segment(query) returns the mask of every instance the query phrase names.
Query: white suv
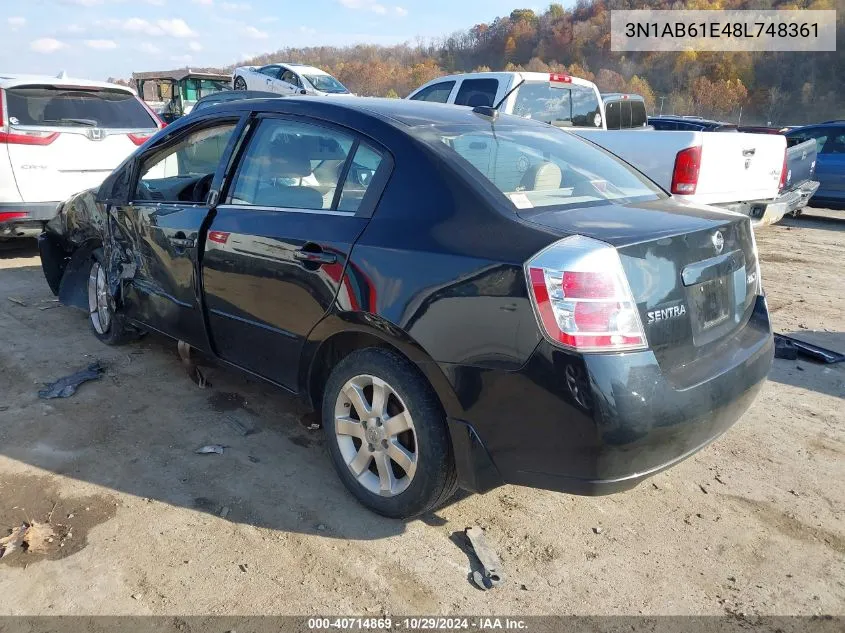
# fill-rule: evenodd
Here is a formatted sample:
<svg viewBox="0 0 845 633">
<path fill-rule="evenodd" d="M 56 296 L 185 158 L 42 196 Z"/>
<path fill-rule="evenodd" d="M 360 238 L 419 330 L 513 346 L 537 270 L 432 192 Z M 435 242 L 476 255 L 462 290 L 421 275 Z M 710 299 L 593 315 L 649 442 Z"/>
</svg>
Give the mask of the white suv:
<svg viewBox="0 0 845 633">
<path fill-rule="evenodd" d="M 80 191 L 96 186 L 129 155 L 164 125 L 130 88 L 104 82 L 69 78 L 62 74 L 57 77 L 0 74 L 0 239 L 38 235 L 47 221 L 54 217 L 59 202 Z"/>
</svg>

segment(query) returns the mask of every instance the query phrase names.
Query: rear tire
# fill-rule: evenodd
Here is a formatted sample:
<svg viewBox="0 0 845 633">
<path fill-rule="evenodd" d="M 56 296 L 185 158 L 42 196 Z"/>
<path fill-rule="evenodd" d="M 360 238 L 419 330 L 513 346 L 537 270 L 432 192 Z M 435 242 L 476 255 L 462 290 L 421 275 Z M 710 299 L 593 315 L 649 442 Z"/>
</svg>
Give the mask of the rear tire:
<svg viewBox="0 0 845 633">
<path fill-rule="evenodd" d="M 331 372 L 323 395 L 322 418 L 332 461 L 341 480 L 347 488 L 364 506 L 381 515 L 399 519 L 407 519 L 432 510 L 450 498 L 457 488 L 456 469 L 444 413 L 437 398 L 425 379 L 414 366 L 395 352 L 377 348 L 368 348 L 354 352 L 342 360 Z"/>
<path fill-rule="evenodd" d="M 95 336 L 101 341 L 109 345 L 122 345 L 137 337 L 137 333 L 126 325 L 123 315 L 115 311 L 114 303 L 109 294 L 107 276 L 103 265 L 104 258 L 102 249 L 97 249 L 92 254 L 87 282 L 87 288 L 89 312 L 89 322 Z"/>
<path fill-rule="evenodd" d="M 247 90 L 247 86 L 245 80 L 239 76 L 234 79 L 234 90 L 244 91 Z"/>
</svg>

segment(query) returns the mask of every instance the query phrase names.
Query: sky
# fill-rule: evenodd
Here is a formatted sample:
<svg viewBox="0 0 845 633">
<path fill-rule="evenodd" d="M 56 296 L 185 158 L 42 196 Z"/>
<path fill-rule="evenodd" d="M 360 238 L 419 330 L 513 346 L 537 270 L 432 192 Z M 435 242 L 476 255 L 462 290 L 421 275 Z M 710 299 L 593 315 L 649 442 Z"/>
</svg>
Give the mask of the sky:
<svg viewBox="0 0 845 633">
<path fill-rule="evenodd" d="M 445 35 L 508 13 L 520 3 L 513 0 L 28 0 L 21 2 L 1 1 L 5 6 L 0 18 L 0 72 L 55 75 L 64 70 L 69 76 L 99 79 L 110 77 L 128 78 L 132 73 L 186 67 L 225 66 L 256 55 L 289 46 L 344 45 L 359 43 L 392 44 Z"/>
</svg>

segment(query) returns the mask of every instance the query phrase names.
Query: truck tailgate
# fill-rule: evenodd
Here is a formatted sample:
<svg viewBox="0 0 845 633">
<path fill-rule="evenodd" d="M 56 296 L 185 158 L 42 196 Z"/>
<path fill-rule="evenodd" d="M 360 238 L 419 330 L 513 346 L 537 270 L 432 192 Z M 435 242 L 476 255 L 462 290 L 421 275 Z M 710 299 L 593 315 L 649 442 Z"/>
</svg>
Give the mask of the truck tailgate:
<svg viewBox="0 0 845 633">
<path fill-rule="evenodd" d="M 630 163 L 668 191 L 670 191 L 676 156 L 683 149 L 698 146 L 702 148 L 700 169 L 695 194 L 676 196 L 700 204 L 724 204 L 757 200 L 774 199 L 777 195 L 786 144 L 785 138 L 778 135 L 762 135 L 742 133 L 635 130 L 627 131 L 579 130 L 573 132 L 598 144 Z"/>
<path fill-rule="evenodd" d="M 790 190 L 814 178 L 817 152 L 817 145 L 815 139 L 810 139 L 787 149 L 787 175 L 784 190 Z"/>
</svg>

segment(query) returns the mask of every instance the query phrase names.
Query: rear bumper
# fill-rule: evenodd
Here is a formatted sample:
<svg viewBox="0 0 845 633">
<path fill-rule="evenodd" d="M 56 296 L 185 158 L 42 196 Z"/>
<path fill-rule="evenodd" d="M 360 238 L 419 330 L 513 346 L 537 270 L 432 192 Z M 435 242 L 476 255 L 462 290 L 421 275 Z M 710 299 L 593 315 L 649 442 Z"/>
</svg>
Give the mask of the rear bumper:
<svg viewBox="0 0 845 633">
<path fill-rule="evenodd" d="M 676 371 L 664 372 L 652 351 L 617 354 L 576 355 L 542 342 L 524 367 L 515 372 L 450 368 L 457 395 L 469 405 L 465 421 L 473 431 L 464 442 L 456 442 L 456 457 L 464 472 L 474 466 L 476 477 L 461 477 L 473 483 L 469 489 L 486 489 L 498 483 L 510 483 L 576 494 L 603 495 L 632 488 L 644 479 L 679 462 L 706 446 L 733 425 L 753 402 L 771 367 L 774 349 L 765 300 L 760 296 L 748 325 L 720 343 L 705 356 Z M 468 456 L 457 454 L 461 450 L 471 451 Z"/>
<path fill-rule="evenodd" d="M 785 192 L 773 200 L 762 200 L 745 202 L 735 205 L 723 205 L 732 210 L 740 212 L 751 217 L 753 222 L 756 226 L 773 224 L 778 222 L 786 215 L 791 214 L 804 208 L 818 189 L 820 183 L 816 181 L 807 181 Z"/>
<path fill-rule="evenodd" d="M 0 202 L 0 238 L 21 237 L 37 237 L 43 229 L 45 223 L 55 217 L 60 202 L 14 203 Z M 26 213 L 24 217 L 17 217 L 13 219 L 3 220 L 6 213 Z"/>
</svg>

